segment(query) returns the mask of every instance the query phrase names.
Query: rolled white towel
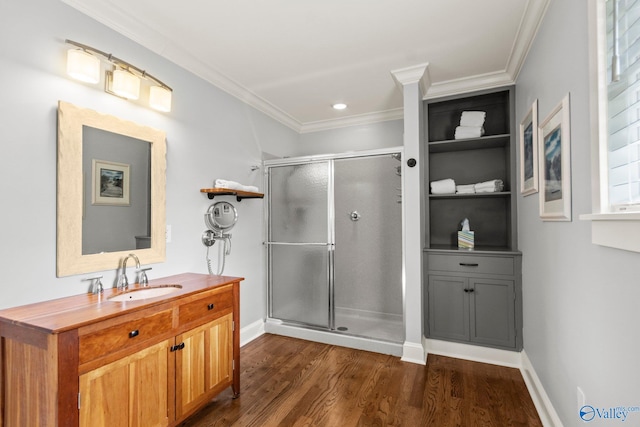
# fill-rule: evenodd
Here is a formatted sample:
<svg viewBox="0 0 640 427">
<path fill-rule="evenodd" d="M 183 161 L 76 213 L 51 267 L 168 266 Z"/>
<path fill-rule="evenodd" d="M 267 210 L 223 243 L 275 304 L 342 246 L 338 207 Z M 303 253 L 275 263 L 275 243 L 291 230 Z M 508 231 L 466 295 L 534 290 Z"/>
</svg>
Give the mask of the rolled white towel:
<svg viewBox="0 0 640 427">
<path fill-rule="evenodd" d="M 243 185 L 237 182 L 233 181 L 220 179 L 216 179 L 214 185 L 215 188 L 223 188 L 242 191 L 251 192 L 259 192 L 258 187 L 252 186 Z"/>
<path fill-rule="evenodd" d="M 456 185 L 454 179 L 442 179 L 444 180 L 432 181 L 430 184 L 432 194 L 454 194 L 456 191 Z"/>
<path fill-rule="evenodd" d="M 486 116 L 486 112 L 482 111 L 463 111 L 461 115 L 460 126 L 471 127 L 482 127 L 484 124 Z"/>
<path fill-rule="evenodd" d="M 459 194 L 473 194 L 476 192 L 475 189 L 475 185 L 473 184 L 469 184 L 465 185 L 457 185 L 456 188 L 456 193 Z"/>
<path fill-rule="evenodd" d="M 484 128 L 480 126 L 458 126 L 455 130 L 454 140 L 455 139 L 476 138 L 484 135 Z"/>
</svg>

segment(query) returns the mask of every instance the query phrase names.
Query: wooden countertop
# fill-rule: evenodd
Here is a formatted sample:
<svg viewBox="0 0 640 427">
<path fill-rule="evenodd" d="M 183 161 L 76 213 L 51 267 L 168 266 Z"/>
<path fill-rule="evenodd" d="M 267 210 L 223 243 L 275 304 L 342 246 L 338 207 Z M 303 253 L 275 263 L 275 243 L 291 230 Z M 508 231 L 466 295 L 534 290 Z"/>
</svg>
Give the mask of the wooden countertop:
<svg viewBox="0 0 640 427">
<path fill-rule="evenodd" d="M 222 276 L 213 276 L 205 274 L 189 273 L 184 273 L 176 275 L 150 280 L 148 285 L 155 286 L 166 284 L 178 284 L 183 287 L 168 295 L 140 300 L 121 302 L 110 301 L 108 298 L 119 293 L 115 288 L 107 288 L 102 295 L 95 295 L 90 293 L 78 295 L 0 310 L 0 336 L 4 325 L 19 325 L 49 333 L 59 333 L 99 321 L 108 319 L 132 312 L 177 300 L 186 296 L 244 280 L 242 277 Z M 141 286 L 137 285 L 129 285 L 129 290 L 134 289 Z"/>
</svg>

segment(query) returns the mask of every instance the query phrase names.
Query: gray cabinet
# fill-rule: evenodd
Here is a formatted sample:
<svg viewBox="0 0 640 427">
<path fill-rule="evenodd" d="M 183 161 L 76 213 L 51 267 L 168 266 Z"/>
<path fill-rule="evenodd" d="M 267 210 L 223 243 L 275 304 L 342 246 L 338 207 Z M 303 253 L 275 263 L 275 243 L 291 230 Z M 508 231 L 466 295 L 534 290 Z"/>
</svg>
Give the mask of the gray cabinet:
<svg viewBox="0 0 640 427">
<path fill-rule="evenodd" d="M 426 234 L 424 258 L 425 262 L 424 305 L 427 311 L 424 316 L 426 336 L 434 339 L 454 341 L 519 351 L 522 347 L 521 254 L 517 249 L 516 196 L 517 182 L 516 175 L 514 106 L 515 90 L 513 86 L 424 101 L 425 145 L 424 162 L 427 166 L 424 185 Z M 452 178 L 458 186 L 500 179 L 504 185 L 500 192 L 461 194 L 430 194 L 430 182 Z M 464 139 L 455 139 L 455 130 L 458 125 L 463 111 L 484 111 L 486 115 L 483 136 Z M 471 229 L 475 234 L 475 246 L 473 250 L 458 250 L 457 233 L 464 218 L 469 218 Z"/>
<path fill-rule="evenodd" d="M 429 338 L 455 341 L 512 350 L 520 350 L 522 346 L 521 326 L 522 322 L 520 283 L 521 259 L 519 255 L 503 254 L 459 254 L 437 253 L 429 252 L 426 257 L 428 280 L 425 293 L 427 312 L 426 332 Z"/>
</svg>

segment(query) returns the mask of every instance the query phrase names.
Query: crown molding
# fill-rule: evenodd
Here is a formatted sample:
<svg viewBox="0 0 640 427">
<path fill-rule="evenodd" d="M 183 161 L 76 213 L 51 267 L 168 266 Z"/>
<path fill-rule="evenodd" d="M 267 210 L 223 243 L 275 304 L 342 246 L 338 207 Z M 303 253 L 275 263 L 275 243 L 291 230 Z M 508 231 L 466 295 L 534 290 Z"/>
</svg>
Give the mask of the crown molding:
<svg viewBox="0 0 640 427">
<path fill-rule="evenodd" d="M 515 81 L 509 73 L 505 71 L 490 73 L 453 80 L 446 81 L 433 84 L 423 99 L 431 99 L 446 96 L 456 95 L 486 89 L 510 85 L 514 84 Z"/>
<path fill-rule="evenodd" d="M 509 75 L 511 75 L 514 81 L 517 79 L 538 31 L 545 15 L 551 0 L 529 0 L 526 5 L 524 14 L 517 33 L 507 65 L 506 69 Z"/>
<path fill-rule="evenodd" d="M 419 83 L 423 96 L 427 93 L 431 85 L 431 81 L 429 71 L 429 62 L 390 71 L 395 81 L 401 91 L 404 85 L 415 83 Z"/>
<path fill-rule="evenodd" d="M 395 109 L 365 114 L 342 117 L 343 118 L 303 123 L 299 133 L 309 133 L 353 126 L 363 125 L 394 120 L 402 120 L 404 117 L 403 107 Z"/>
</svg>

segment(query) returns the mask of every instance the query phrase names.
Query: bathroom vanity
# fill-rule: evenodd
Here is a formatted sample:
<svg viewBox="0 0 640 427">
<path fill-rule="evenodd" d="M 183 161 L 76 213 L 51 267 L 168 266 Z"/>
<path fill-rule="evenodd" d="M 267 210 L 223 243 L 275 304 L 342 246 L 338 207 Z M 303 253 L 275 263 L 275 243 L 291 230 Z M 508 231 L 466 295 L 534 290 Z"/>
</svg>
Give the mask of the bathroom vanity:
<svg viewBox="0 0 640 427">
<path fill-rule="evenodd" d="M 145 298 L 133 297 L 118 301 L 110 299 L 119 293 L 114 289 L 106 289 L 103 294 L 85 294 L 8 309 L 0 311 L 0 427 L 19 426 L 175 426 L 203 406 L 224 389 L 231 386 L 235 396 L 239 395 L 239 285 L 243 278 L 186 273 L 150 281 L 150 287 L 158 288 L 171 284 L 181 285 L 165 295 Z M 130 287 L 131 295 L 135 294 L 136 285 Z"/>
</svg>

